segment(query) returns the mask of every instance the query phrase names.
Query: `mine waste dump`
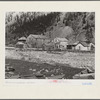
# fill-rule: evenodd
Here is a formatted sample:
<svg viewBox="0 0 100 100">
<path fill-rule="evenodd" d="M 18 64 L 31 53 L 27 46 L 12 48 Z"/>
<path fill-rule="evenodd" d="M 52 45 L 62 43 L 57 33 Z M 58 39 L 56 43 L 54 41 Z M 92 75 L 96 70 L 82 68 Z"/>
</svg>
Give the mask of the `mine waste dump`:
<svg viewBox="0 0 100 100">
<path fill-rule="evenodd" d="M 12 59 L 6 59 L 5 74 L 5 78 L 8 79 L 92 79 L 96 78 L 94 76 L 94 71 L 91 67 L 81 68 L 75 68 L 69 66 L 71 65 L 65 64 L 67 65 L 59 64 L 52 65 L 45 63 L 40 64 L 38 63 L 30 62 L 18 60 Z"/>
</svg>

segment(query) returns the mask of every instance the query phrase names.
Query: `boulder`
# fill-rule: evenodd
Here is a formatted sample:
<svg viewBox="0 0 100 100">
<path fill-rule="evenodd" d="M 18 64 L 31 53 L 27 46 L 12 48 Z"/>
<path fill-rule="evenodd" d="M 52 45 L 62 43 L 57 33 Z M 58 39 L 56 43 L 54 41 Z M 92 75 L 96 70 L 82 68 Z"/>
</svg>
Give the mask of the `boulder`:
<svg viewBox="0 0 100 100">
<path fill-rule="evenodd" d="M 60 79 L 64 78 L 65 75 L 63 74 L 64 75 L 59 75 L 48 77 L 46 78 L 49 79 Z"/>
<path fill-rule="evenodd" d="M 94 73 L 91 73 L 87 74 L 77 74 L 73 76 L 73 79 L 94 79 L 95 78 L 95 74 Z"/>
</svg>

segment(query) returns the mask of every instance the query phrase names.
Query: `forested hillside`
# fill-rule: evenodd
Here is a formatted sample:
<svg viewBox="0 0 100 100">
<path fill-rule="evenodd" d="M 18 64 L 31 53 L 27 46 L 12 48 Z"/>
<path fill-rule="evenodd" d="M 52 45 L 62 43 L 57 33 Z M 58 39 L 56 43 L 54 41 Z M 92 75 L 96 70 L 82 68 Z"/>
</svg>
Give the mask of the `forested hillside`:
<svg viewBox="0 0 100 100">
<path fill-rule="evenodd" d="M 80 40 L 86 40 L 90 42 L 94 42 L 94 37 L 95 39 L 94 35 L 95 37 L 95 13 L 93 12 L 82 12 L 84 13 L 80 12 L 76 12 L 78 13 L 73 12 L 71 13 L 67 13 L 65 17 L 65 21 L 64 19 L 65 23 L 66 26 L 71 26 L 75 33 L 77 38 L 75 39 Z"/>
<path fill-rule="evenodd" d="M 50 38 L 55 38 L 57 36 L 65 37 L 69 39 L 79 40 L 85 40 L 89 42 L 94 42 L 95 34 L 95 13 L 93 12 L 65 12 L 67 13 L 61 12 L 17 12 L 19 13 L 12 12 L 8 12 L 10 13 L 6 13 L 5 23 L 6 25 L 5 29 L 6 35 L 6 45 L 13 45 L 17 42 L 18 38 L 19 38 L 23 36 L 27 37 L 28 36 L 31 34 L 42 34 L 48 36 Z"/>
</svg>

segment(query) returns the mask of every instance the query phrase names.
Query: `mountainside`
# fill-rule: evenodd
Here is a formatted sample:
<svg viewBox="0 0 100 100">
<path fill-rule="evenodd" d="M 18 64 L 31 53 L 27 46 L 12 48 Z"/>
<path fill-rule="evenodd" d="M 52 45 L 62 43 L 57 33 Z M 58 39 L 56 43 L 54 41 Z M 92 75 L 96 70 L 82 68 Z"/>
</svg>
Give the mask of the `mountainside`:
<svg viewBox="0 0 100 100">
<path fill-rule="evenodd" d="M 82 41 L 95 42 L 95 13 L 93 12 L 15 12 L 8 12 L 10 13 L 6 13 L 5 23 L 6 25 L 6 45 L 10 45 L 10 44 L 14 45 L 17 42 L 18 38 L 19 38 L 23 36 L 27 37 L 31 34 L 36 34 L 34 35 L 42 34 L 47 36 L 52 39 L 56 37 L 64 37 L 68 39 L 70 41 Z"/>
<path fill-rule="evenodd" d="M 69 12 L 65 13 L 61 13 L 60 16 L 60 20 L 57 22 L 53 24 L 53 26 L 52 30 L 49 31 L 49 34 L 51 34 L 51 38 L 60 37 L 66 37 L 69 41 L 73 42 L 78 41 L 84 41 L 91 42 L 95 43 L 95 13 L 93 12 Z"/>
</svg>

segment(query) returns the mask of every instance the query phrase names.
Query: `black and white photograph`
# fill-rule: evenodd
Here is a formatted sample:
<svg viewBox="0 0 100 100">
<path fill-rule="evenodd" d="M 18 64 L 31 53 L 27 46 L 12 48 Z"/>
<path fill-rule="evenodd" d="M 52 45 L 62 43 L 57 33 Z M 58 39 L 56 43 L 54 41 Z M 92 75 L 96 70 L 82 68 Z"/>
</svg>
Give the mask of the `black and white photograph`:
<svg viewBox="0 0 100 100">
<path fill-rule="evenodd" d="M 22 12 L 11 11 L 5 13 L 5 79 L 65 79 L 65 80 L 69 79 L 73 80 L 80 79 L 78 80 L 85 79 L 90 80 L 90 79 L 94 80 L 95 78 L 95 12 L 55 12 L 36 12 L 32 11 Z"/>
</svg>

